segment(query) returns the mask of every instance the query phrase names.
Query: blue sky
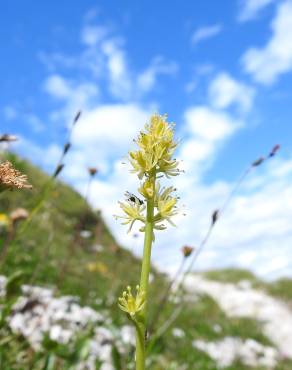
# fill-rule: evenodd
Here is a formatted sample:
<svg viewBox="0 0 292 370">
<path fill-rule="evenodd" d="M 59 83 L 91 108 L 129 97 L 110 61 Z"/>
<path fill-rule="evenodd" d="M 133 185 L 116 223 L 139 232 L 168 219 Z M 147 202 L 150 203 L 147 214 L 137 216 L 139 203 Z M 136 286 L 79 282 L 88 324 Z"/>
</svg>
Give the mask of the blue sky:
<svg viewBox="0 0 292 370">
<path fill-rule="evenodd" d="M 67 160 L 63 178 L 81 192 L 86 188 L 87 166 L 97 165 L 101 172 L 92 187 L 91 201 L 94 206 L 100 207 L 119 241 L 133 247 L 140 254 L 139 240 L 135 242 L 111 217 L 124 190 L 134 190 L 137 185 L 136 179 L 126 174 L 120 163 L 132 144 L 132 140 L 152 112 L 168 113 L 170 120 L 177 122 L 177 136 L 182 140 L 177 155 L 182 159 L 186 174 L 176 181 L 187 210 L 186 218 L 178 220 L 178 227 L 158 236 L 154 252 L 154 261 L 173 270 L 180 257 L 179 249 L 182 244 L 198 244 L 208 225 L 210 212 L 221 204 L 230 191 L 236 179 L 249 162 L 268 152 L 274 144 L 281 143 L 282 149 L 278 158 L 264 166 L 250 176 L 226 213 L 198 264 L 199 269 L 232 265 L 252 268 L 262 276 L 269 277 L 286 274 L 291 271 L 292 211 L 290 183 L 292 179 L 291 107 L 292 59 L 292 0 L 227 0 L 223 2 L 205 1 L 121 1 L 61 1 L 39 2 L 19 1 L 4 4 L 0 17 L 2 28 L 0 37 L 3 53 L 0 63 L 0 70 L 3 93 L 0 98 L 0 112 L 3 132 L 17 134 L 21 139 L 13 148 L 48 171 L 54 168 L 66 136 L 66 130 L 76 111 L 82 109 L 83 115 L 72 137 L 73 148 Z"/>
</svg>

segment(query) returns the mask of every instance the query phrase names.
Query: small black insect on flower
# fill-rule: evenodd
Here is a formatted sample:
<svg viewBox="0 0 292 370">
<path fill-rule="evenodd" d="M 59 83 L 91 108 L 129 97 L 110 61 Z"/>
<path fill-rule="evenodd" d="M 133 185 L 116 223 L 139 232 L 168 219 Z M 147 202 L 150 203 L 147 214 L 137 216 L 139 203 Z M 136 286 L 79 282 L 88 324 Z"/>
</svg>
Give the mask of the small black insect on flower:
<svg viewBox="0 0 292 370">
<path fill-rule="evenodd" d="M 139 199 L 138 197 L 131 193 L 127 191 L 125 194 L 125 197 L 126 195 L 128 201 L 133 203 L 142 205 L 144 203 L 143 200 Z"/>
</svg>

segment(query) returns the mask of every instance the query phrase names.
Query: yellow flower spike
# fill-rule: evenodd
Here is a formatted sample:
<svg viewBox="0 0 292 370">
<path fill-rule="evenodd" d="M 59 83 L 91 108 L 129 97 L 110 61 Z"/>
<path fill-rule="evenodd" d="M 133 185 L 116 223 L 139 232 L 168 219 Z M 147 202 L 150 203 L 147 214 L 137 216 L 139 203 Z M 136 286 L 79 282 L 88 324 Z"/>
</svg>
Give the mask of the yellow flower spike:
<svg viewBox="0 0 292 370">
<path fill-rule="evenodd" d="M 129 286 L 128 286 L 126 291 L 124 291 L 122 295 L 118 300 L 118 304 L 120 309 L 128 314 L 133 318 L 139 312 L 144 309 L 145 303 L 145 292 L 140 289 L 139 285 L 137 285 L 136 288 L 136 296 L 132 295 L 131 287 Z"/>
<path fill-rule="evenodd" d="M 140 187 L 138 190 L 142 196 L 143 195 L 146 199 L 152 198 L 154 194 L 154 184 L 153 179 L 149 178 L 144 181 L 144 182 Z"/>
<path fill-rule="evenodd" d="M 136 296 L 133 295 L 129 287 L 119 299 L 119 305 L 121 310 L 125 311 L 132 320 L 135 325 L 136 333 L 136 351 L 135 356 L 136 370 L 144 370 L 146 361 L 146 342 L 145 337 L 147 318 L 147 305 L 149 290 L 149 277 L 151 266 L 151 255 L 152 245 L 155 240 L 155 235 L 154 231 L 167 229 L 164 220 L 172 224 L 171 217 L 178 213 L 176 205 L 178 198 L 170 194 L 176 190 L 172 187 L 164 188 L 160 188 L 159 179 L 164 176 L 168 178 L 179 174 L 178 163 L 173 157 L 177 144 L 174 139 L 174 133 L 173 129 L 174 125 L 167 122 L 167 116 L 162 116 L 155 114 L 150 118 L 150 122 L 145 125 L 144 129 L 134 141 L 138 146 L 137 150 L 129 152 L 129 160 L 132 167 L 131 172 L 137 174 L 138 178 L 142 181 L 138 190 L 144 199 L 142 200 L 138 198 L 133 194 L 126 194 L 127 202 L 120 204 L 125 216 L 115 216 L 124 219 L 124 224 L 129 224 L 131 229 L 135 221 L 141 221 L 142 225 L 139 230 L 145 234 L 140 281 L 140 289 L 138 286 Z"/>
<path fill-rule="evenodd" d="M 145 132 L 141 132 L 136 142 L 139 148 L 139 151 L 133 151 L 129 153 L 131 163 L 133 168 L 132 172 L 138 173 L 139 178 L 141 178 L 145 175 L 149 175 L 154 170 L 158 173 L 165 173 L 166 177 L 178 175 L 179 171 L 177 169 L 177 164 L 176 160 L 170 160 L 177 145 L 173 137 L 173 125 L 169 124 L 166 119 L 166 116 L 154 115 L 151 117 L 150 124 L 145 124 Z"/>
</svg>

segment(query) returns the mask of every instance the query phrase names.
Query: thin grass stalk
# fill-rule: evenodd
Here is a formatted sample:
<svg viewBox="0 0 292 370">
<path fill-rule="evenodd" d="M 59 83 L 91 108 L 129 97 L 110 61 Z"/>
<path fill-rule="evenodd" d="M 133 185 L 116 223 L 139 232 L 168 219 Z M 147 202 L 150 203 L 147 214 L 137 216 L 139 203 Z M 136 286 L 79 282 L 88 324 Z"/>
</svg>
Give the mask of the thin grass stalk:
<svg viewBox="0 0 292 370">
<path fill-rule="evenodd" d="M 184 255 L 179 266 L 178 270 L 177 270 L 173 279 L 170 279 L 170 281 L 163 295 L 162 295 L 160 300 L 158 301 L 157 308 L 154 313 L 151 319 L 151 323 L 149 326 L 149 332 L 150 334 L 154 332 L 156 327 L 159 322 L 161 315 L 163 312 L 164 308 L 168 302 L 168 298 L 174 285 L 182 273 L 185 266 L 186 260 L 185 256 Z"/>
<path fill-rule="evenodd" d="M 267 160 L 274 157 L 281 147 L 277 143 L 272 149 L 266 157 L 260 157 L 256 160 L 251 163 L 237 180 L 232 190 L 223 203 L 220 209 L 215 211 L 212 216 L 212 221 L 204 237 L 195 252 L 193 256 L 187 269 L 183 273 L 181 280 L 178 284 L 176 289 L 174 293 L 176 295 L 181 290 L 188 275 L 192 272 L 194 265 L 210 238 L 214 228 L 217 223 L 219 214 L 221 219 L 223 213 L 238 191 L 240 187 L 246 178 L 253 169 L 255 169 Z M 150 345 L 151 349 L 155 344 L 155 343 L 169 328 L 175 321 L 178 315 L 176 316 L 174 312 L 167 321 L 158 329 L 158 333 L 155 334 L 152 338 Z M 172 286 L 178 281 L 181 270 L 179 266 L 178 271 L 174 279 L 170 284 Z M 181 308 L 184 303 L 183 297 L 182 295 Z M 216 211 L 216 218 L 213 217 Z"/>
<path fill-rule="evenodd" d="M 41 192 L 41 195 L 34 207 L 31 211 L 27 219 L 25 220 L 20 228 L 14 232 L 13 237 L 10 238 L 6 247 L 7 250 L 10 244 L 15 244 L 20 236 L 25 233 L 25 232 L 30 225 L 33 219 L 38 213 L 41 210 L 44 203 L 48 198 L 53 188 L 56 179 L 64 167 L 63 161 L 69 151 L 71 147 L 70 141 L 72 136 L 73 130 L 81 115 L 81 111 L 78 111 L 74 118 L 71 126 L 69 130 L 67 140 L 64 145 L 63 150 L 55 168 L 54 172 L 52 174 L 46 182 Z M 7 256 L 7 252 L 6 252 L 1 260 L 2 264 L 3 264 Z"/>
</svg>

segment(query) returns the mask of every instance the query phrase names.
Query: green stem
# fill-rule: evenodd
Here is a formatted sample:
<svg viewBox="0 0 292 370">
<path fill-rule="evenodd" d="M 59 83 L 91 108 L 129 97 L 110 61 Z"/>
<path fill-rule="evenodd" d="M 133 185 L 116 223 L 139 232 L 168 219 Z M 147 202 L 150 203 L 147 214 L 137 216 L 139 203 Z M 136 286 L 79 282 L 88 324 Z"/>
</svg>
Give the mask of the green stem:
<svg viewBox="0 0 292 370">
<path fill-rule="evenodd" d="M 147 212 L 145 228 L 145 234 L 143 255 L 141 275 L 140 286 L 141 291 L 145 291 L 145 299 L 146 303 L 144 308 L 139 317 L 139 321 L 137 322 L 136 333 L 136 370 L 144 370 L 146 358 L 145 357 L 145 343 L 147 315 L 148 288 L 149 286 L 149 278 L 151 263 L 151 250 L 153 239 L 153 229 L 154 221 L 153 223 L 154 207 L 154 199 L 149 199 L 147 202 Z"/>
</svg>

